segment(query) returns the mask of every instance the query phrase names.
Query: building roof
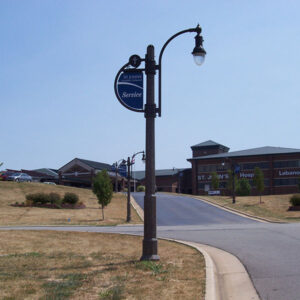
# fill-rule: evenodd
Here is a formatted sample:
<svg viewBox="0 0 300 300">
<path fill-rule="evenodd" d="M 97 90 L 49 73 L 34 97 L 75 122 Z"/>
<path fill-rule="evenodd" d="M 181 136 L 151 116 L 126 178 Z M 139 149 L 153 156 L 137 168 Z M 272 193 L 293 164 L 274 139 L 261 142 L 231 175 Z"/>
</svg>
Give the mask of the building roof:
<svg viewBox="0 0 300 300">
<path fill-rule="evenodd" d="M 300 153 L 300 149 L 286 148 L 279 147 L 265 146 L 266 147 L 262 147 L 249 149 L 238 151 L 229 152 L 225 153 L 215 154 L 204 156 L 196 157 L 188 159 L 189 160 L 200 160 L 207 159 L 224 158 L 250 156 L 266 155 L 287 154 L 296 153 Z"/>
<path fill-rule="evenodd" d="M 54 169 L 46 168 L 42 168 L 33 170 L 31 171 L 34 171 L 45 174 L 45 175 L 53 177 L 58 178 L 58 174 Z"/>
<path fill-rule="evenodd" d="M 155 172 L 155 176 L 172 176 L 177 174 L 182 171 L 186 169 L 187 168 L 183 168 L 177 169 L 178 168 L 173 169 L 174 168 L 170 169 L 166 169 L 156 170 Z M 134 171 L 132 176 L 134 179 L 141 180 L 145 178 L 145 171 Z"/>
<path fill-rule="evenodd" d="M 193 148 L 206 147 L 211 147 L 216 146 L 229 149 L 229 148 L 221 144 L 215 142 L 211 140 L 209 140 L 195 145 L 190 147 L 193 149 Z"/>
<path fill-rule="evenodd" d="M 80 161 L 93 168 L 97 170 L 103 170 L 103 169 L 107 170 L 111 170 L 112 166 L 108 164 L 99 162 L 93 161 L 77 158 Z"/>
</svg>

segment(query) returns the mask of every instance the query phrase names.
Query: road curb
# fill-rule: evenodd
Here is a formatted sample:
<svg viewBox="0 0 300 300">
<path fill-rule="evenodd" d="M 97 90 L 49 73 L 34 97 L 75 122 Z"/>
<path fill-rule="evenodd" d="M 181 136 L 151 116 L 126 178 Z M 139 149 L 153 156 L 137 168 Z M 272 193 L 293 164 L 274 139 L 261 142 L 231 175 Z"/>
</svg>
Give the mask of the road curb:
<svg viewBox="0 0 300 300">
<path fill-rule="evenodd" d="M 220 249 L 197 243 L 173 239 L 164 239 L 167 240 L 177 242 L 194 248 L 203 254 L 205 260 L 206 280 L 205 300 L 261 300 L 243 264 L 233 255 Z"/>
<path fill-rule="evenodd" d="M 287 222 L 276 221 L 272 221 L 268 219 L 261 217 L 254 216 L 250 214 L 243 212 L 240 211 L 233 208 L 231 208 L 218 204 L 206 199 L 198 198 L 191 196 L 185 196 L 197 200 L 202 201 L 224 210 L 227 211 L 231 212 L 244 217 L 265 223 L 273 223 L 284 224 Z"/>
<path fill-rule="evenodd" d="M 144 222 L 144 212 L 142 208 L 140 206 L 135 200 L 132 195 L 131 197 L 130 195 L 130 200 L 133 207 L 137 213 L 139 217 L 140 217 L 143 222 Z"/>
<path fill-rule="evenodd" d="M 237 257 L 223 250 L 206 245 L 174 239 L 162 238 L 158 238 L 161 239 L 177 242 L 194 248 L 200 252 L 204 257 L 205 261 L 206 281 L 205 300 L 260 300 L 248 273 L 243 265 Z M 143 221 L 144 219 L 144 214 L 143 210 L 135 200 L 133 197 L 131 197 L 132 205 Z M 190 198 L 201 200 L 196 198 L 192 197 Z"/>
<path fill-rule="evenodd" d="M 164 192 L 165 194 L 181 196 L 190 198 L 201 201 L 205 202 L 219 208 L 236 214 L 241 216 L 249 218 L 254 220 L 263 222 L 264 223 L 273 223 L 284 224 L 288 224 L 288 222 L 278 221 L 274 220 L 270 220 L 266 218 L 254 216 L 250 214 L 243 212 L 240 211 L 233 208 L 227 207 L 220 204 L 215 203 L 209 200 L 201 198 L 201 199 L 196 197 L 192 195 L 186 194 L 177 194 L 168 192 Z"/>
</svg>

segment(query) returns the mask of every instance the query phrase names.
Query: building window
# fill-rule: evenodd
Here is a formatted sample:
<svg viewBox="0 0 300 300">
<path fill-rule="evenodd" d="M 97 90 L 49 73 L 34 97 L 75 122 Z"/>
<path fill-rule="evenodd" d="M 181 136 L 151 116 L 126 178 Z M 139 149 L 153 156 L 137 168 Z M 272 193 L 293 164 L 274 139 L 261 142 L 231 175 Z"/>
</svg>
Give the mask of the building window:
<svg viewBox="0 0 300 300">
<path fill-rule="evenodd" d="M 298 185 L 299 181 L 299 179 L 297 178 L 287 178 L 281 179 L 277 178 L 275 179 L 274 180 L 274 185 L 277 186 L 294 186 Z"/>
<path fill-rule="evenodd" d="M 268 162 L 256 162 L 252 163 L 242 163 L 240 164 L 241 170 L 253 170 L 257 167 L 259 167 L 261 169 L 269 169 L 270 167 L 270 163 Z"/>
<path fill-rule="evenodd" d="M 275 161 L 274 164 L 274 168 L 296 168 L 300 167 L 300 160 L 290 160 L 288 161 Z"/>
<path fill-rule="evenodd" d="M 218 172 L 227 171 L 228 166 L 224 166 L 221 164 L 210 164 L 208 165 L 198 165 L 198 173 L 208 172 L 209 173 L 214 172 Z"/>
</svg>

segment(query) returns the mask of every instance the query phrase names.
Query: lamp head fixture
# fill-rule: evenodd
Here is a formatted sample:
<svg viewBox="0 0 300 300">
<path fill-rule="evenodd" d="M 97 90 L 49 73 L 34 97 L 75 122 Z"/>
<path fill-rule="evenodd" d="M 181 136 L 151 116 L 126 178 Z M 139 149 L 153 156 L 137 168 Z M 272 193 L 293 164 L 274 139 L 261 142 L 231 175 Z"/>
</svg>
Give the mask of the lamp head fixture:
<svg viewBox="0 0 300 300">
<path fill-rule="evenodd" d="M 144 164 L 146 162 L 146 158 L 145 153 L 143 150 L 142 161 Z"/>
<path fill-rule="evenodd" d="M 195 63 L 200 66 L 201 65 L 202 65 L 205 59 L 206 52 L 203 47 L 203 37 L 199 34 L 201 34 L 201 29 L 199 25 L 196 28 L 197 34 L 195 37 L 195 46 L 192 52 L 192 54 L 194 58 Z"/>
</svg>

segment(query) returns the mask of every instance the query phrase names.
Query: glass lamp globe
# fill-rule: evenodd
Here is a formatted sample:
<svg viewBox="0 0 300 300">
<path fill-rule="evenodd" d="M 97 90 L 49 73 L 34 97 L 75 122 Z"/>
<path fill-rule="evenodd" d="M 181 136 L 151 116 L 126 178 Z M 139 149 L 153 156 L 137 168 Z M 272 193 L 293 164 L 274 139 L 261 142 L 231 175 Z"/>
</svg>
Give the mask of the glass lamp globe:
<svg viewBox="0 0 300 300">
<path fill-rule="evenodd" d="M 195 61 L 196 65 L 200 66 L 204 63 L 205 59 L 205 53 L 193 53 L 194 63 Z"/>
</svg>

